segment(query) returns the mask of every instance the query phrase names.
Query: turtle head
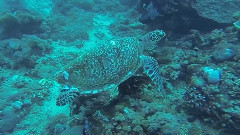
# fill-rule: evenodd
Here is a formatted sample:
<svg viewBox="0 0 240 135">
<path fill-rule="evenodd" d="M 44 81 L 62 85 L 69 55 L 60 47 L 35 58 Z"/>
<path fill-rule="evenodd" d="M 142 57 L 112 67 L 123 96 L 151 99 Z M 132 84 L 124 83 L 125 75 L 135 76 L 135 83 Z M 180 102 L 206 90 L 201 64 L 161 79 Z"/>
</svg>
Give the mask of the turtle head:
<svg viewBox="0 0 240 135">
<path fill-rule="evenodd" d="M 144 47 L 144 49 L 151 49 L 156 47 L 157 42 L 158 42 L 164 37 L 165 37 L 166 34 L 165 33 L 163 30 L 155 30 L 153 31 L 152 31 L 146 34 L 141 38 L 140 37 L 140 42 L 142 42 L 142 44 Z"/>
</svg>

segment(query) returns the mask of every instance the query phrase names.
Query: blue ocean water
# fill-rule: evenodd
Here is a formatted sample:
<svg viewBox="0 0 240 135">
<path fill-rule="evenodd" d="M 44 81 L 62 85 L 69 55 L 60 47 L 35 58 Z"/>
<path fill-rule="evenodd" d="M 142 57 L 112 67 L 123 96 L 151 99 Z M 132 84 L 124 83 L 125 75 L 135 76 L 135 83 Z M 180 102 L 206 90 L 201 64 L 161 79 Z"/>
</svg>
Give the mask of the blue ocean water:
<svg viewBox="0 0 240 135">
<path fill-rule="evenodd" d="M 240 130 L 240 9 L 240 0 L 113 0 L 0 0 L 0 135 L 240 135 Z"/>
</svg>

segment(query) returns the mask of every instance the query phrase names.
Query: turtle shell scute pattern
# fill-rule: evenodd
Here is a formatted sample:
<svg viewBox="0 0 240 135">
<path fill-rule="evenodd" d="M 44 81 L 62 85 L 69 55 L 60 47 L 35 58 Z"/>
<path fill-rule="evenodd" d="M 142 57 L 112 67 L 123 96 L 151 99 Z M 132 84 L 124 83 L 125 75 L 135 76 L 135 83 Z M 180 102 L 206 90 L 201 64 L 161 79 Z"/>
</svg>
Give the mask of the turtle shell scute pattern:
<svg viewBox="0 0 240 135">
<path fill-rule="evenodd" d="M 105 42 L 96 44 L 96 46 L 88 48 L 88 47 L 84 48 L 84 53 L 80 55 L 77 59 L 73 61 L 64 68 L 64 71 L 67 71 L 69 74 L 69 83 L 75 87 L 85 90 L 101 89 L 108 85 L 115 84 L 117 85 L 125 80 L 129 77 L 139 68 L 140 62 L 140 56 L 142 51 L 139 46 L 139 40 L 133 37 L 127 37 L 121 39 L 106 41 Z"/>
</svg>

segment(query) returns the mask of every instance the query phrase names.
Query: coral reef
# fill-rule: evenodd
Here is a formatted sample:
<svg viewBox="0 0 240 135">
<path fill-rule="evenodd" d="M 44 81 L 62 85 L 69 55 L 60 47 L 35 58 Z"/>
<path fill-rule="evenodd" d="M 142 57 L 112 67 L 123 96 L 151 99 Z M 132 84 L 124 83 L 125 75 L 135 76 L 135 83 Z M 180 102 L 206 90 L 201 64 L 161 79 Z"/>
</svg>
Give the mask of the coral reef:
<svg viewBox="0 0 240 135">
<path fill-rule="evenodd" d="M 6 11 L 7 12 L 2 13 L 0 17 L 0 39 L 10 38 L 11 37 L 19 37 L 23 34 L 32 34 L 37 33 L 42 31 L 41 29 L 42 19 L 31 14 L 25 11 L 17 11 L 14 13 Z"/>
<path fill-rule="evenodd" d="M 51 46 L 47 45 L 49 44 L 49 42 L 41 39 L 34 35 L 22 35 L 24 36 L 20 39 L 18 39 L 12 38 L 3 40 L 0 44 L 1 44 L 0 51 L 1 49 L 1 57 L 4 59 L 0 59 L 1 66 L 4 67 L 15 69 L 17 69 L 21 67 L 25 67 L 29 69 L 33 68 L 37 63 L 38 58 L 39 59 L 46 54 L 50 53 L 52 49 Z"/>
<path fill-rule="evenodd" d="M 120 0 L 116 1 L 102 0 L 89 0 L 85 1 L 73 0 L 9 0 L 0 2 L 0 135 L 7 135 L 80 135 L 193 135 L 239 135 L 240 131 L 240 39 L 239 21 L 240 17 L 239 6 L 239 0 L 135 0 Z M 125 37 L 135 37 L 141 42 L 146 42 L 141 37 L 148 32 L 156 29 L 163 29 L 166 33 L 166 37 L 156 45 L 156 49 L 146 49 L 143 54 L 156 58 L 162 78 L 164 91 L 159 91 L 149 77 L 143 74 L 143 68 L 139 68 L 137 72 L 119 85 L 118 90 L 101 92 L 94 94 L 73 94 L 73 102 L 65 106 L 58 106 L 56 101 L 62 91 L 72 88 L 71 82 L 57 83 L 60 73 L 65 80 L 71 79 L 71 73 L 61 71 L 70 63 L 82 56 L 82 52 L 86 46 L 93 46 L 105 41 L 111 41 Z M 76 80 L 83 79 L 77 76 Z M 94 86 L 95 82 L 89 82 Z"/>
</svg>

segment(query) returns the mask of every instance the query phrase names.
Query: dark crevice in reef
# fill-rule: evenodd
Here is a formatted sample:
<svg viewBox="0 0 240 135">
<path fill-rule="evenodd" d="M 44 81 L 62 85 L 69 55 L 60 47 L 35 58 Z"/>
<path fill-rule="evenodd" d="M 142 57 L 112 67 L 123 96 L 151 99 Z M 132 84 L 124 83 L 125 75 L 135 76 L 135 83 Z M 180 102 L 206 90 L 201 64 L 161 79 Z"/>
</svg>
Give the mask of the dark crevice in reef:
<svg viewBox="0 0 240 135">
<path fill-rule="evenodd" d="M 175 5 L 173 4 L 168 4 L 172 2 L 165 2 L 160 3 L 156 2 L 149 2 L 143 0 L 139 3 L 138 7 L 138 11 L 142 14 L 140 18 L 139 17 L 139 21 L 143 23 L 153 27 L 154 28 L 161 28 L 172 32 L 176 34 L 186 34 L 192 29 L 198 30 L 202 32 L 208 32 L 217 29 L 223 28 L 228 26 L 232 24 L 223 23 L 219 23 L 213 20 L 200 16 L 196 10 L 189 5 L 186 6 L 186 5 L 180 2 Z M 149 6 L 151 4 L 154 6 Z"/>
</svg>

